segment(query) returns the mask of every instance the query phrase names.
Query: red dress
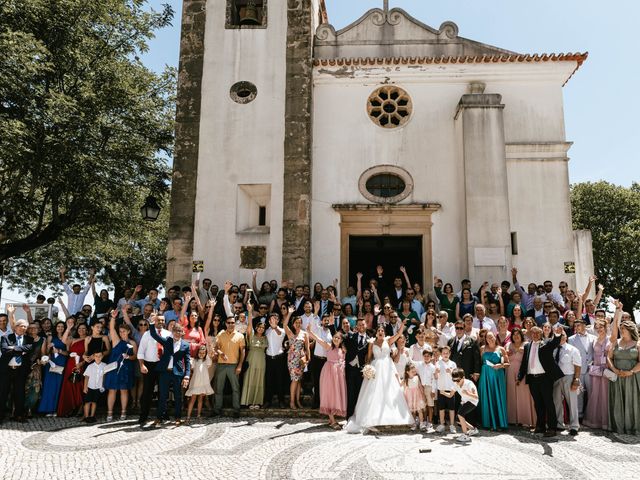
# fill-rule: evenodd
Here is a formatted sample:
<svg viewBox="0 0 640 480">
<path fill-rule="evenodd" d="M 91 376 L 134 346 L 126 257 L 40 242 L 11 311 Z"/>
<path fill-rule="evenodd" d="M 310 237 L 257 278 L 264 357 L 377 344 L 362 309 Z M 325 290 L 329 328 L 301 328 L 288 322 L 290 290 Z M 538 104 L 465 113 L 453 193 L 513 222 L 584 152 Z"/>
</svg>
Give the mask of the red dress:
<svg viewBox="0 0 640 480">
<path fill-rule="evenodd" d="M 200 327 L 196 327 L 192 329 L 188 327 L 185 327 L 185 334 L 183 340 L 190 342 L 190 354 L 192 358 L 198 358 L 197 352 L 201 345 L 206 345 L 206 338 L 203 333 L 202 329 Z"/>
<path fill-rule="evenodd" d="M 71 416 L 83 403 L 83 389 L 84 377 L 81 377 L 79 382 L 74 384 L 69 379 L 76 364 L 75 358 L 70 358 L 66 363 L 63 375 L 63 381 L 57 409 L 57 416 L 62 417 Z M 85 343 L 84 339 L 77 339 L 70 347 L 69 354 L 75 352 L 81 361 L 85 350 Z"/>
</svg>

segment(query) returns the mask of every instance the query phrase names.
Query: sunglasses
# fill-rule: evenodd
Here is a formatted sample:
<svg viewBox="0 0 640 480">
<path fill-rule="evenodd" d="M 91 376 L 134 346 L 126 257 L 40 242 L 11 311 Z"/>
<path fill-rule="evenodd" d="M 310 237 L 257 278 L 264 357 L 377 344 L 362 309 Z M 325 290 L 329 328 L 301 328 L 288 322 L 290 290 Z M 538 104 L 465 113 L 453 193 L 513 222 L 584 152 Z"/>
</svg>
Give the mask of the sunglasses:
<svg viewBox="0 0 640 480">
<path fill-rule="evenodd" d="M 464 327 L 457 326 L 456 328 L 455 326 L 455 330 L 464 330 Z"/>
<path fill-rule="evenodd" d="M 146 327 L 149 325 L 145 323 L 141 323 L 137 325 L 139 326 L 137 327 Z"/>
<path fill-rule="evenodd" d="M 227 321 L 226 324 L 230 325 L 234 325 L 236 323 L 233 321 Z"/>
</svg>

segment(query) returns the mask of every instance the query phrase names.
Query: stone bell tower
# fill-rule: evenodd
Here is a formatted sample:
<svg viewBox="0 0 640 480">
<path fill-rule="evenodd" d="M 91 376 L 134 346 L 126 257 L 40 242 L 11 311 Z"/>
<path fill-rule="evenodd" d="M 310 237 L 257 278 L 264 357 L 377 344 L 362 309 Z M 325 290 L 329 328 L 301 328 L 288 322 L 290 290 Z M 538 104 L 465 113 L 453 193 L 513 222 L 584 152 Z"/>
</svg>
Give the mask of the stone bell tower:
<svg viewBox="0 0 640 480">
<path fill-rule="evenodd" d="M 248 280 L 251 270 L 265 270 L 269 278 L 287 277 L 298 281 L 309 280 L 310 248 L 313 35 L 319 23 L 327 19 L 323 0 L 184 0 L 183 4 L 176 126 L 176 144 L 174 161 L 167 269 L 167 284 L 190 283 L 193 260 L 204 260 L 204 275 L 216 279 Z"/>
</svg>

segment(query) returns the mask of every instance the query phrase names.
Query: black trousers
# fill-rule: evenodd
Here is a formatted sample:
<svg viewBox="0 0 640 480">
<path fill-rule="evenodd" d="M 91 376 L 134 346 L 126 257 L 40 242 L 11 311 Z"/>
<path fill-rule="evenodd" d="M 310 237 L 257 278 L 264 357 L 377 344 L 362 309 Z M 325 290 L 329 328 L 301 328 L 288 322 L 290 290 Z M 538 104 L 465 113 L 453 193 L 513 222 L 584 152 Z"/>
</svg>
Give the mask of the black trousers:
<svg viewBox="0 0 640 480">
<path fill-rule="evenodd" d="M 270 404 L 274 395 L 277 395 L 278 400 L 282 405 L 284 402 L 284 397 L 287 391 L 290 382 L 287 364 L 287 358 L 285 353 L 283 353 L 274 357 L 266 356 L 265 398 L 264 399 L 265 403 Z"/>
<path fill-rule="evenodd" d="M 537 417 L 536 428 L 539 430 L 556 429 L 558 425 L 555 407 L 553 400 L 553 380 L 546 374 L 536 376 L 530 375 L 527 376 L 527 382 L 533 399 Z"/>
<path fill-rule="evenodd" d="M 149 416 L 154 389 L 158 381 L 158 373 L 156 370 L 157 362 L 153 362 L 143 361 L 149 373 L 143 375 L 143 390 L 140 403 L 140 414 L 139 421 L 143 422 L 147 420 Z"/>
<path fill-rule="evenodd" d="M 347 418 L 353 415 L 363 380 L 361 369 L 358 367 L 354 367 L 350 365 L 346 365 L 345 370 L 347 393 Z"/>
<path fill-rule="evenodd" d="M 7 366 L 5 370 L 0 375 L 0 419 L 4 419 L 5 415 L 5 410 L 10 390 L 13 390 L 13 415 L 16 417 L 24 417 L 25 403 L 25 388 L 27 376 L 27 371 L 23 366 L 15 369 Z"/>
<path fill-rule="evenodd" d="M 326 358 L 320 357 L 314 355 L 312 360 L 311 367 L 313 378 L 313 399 L 312 408 L 319 408 L 320 404 L 320 377 L 322 369 L 326 362 Z"/>
</svg>

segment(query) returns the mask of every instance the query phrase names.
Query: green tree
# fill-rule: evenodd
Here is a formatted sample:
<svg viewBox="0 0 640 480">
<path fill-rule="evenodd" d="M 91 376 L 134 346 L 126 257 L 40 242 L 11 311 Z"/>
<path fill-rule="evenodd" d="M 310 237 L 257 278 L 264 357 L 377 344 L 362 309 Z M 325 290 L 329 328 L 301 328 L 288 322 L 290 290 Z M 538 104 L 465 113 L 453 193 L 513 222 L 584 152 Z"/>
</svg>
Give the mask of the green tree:
<svg viewBox="0 0 640 480">
<path fill-rule="evenodd" d="M 110 245 L 135 258 L 122 242 L 127 227 L 140 226 L 139 199 L 149 192 L 160 198 L 168 191 L 169 171 L 166 160 L 172 149 L 175 97 L 175 71 L 156 74 L 145 67 L 139 59 L 155 31 L 169 24 L 174 12 L 167 6 L 160 12 L 148 10 L 145 0 L 5 0 L 0 3 L 0 196 L 0 259 L 42 258 L 49 250 L 36 251 L 52 244 L 78 255 L 88 255 L 82 260 L 94 264 L 99 258 L 87 258 L 102 250 L 106 262 L 106 247 Z M 141 232 L 128 233 L 134 245 L 142 239 Z M 105 244 L 94 250 L 86 247 L 96 240 Z M 130 212 L 129 225 L 123 225 L 123 212 Z"/>
<path fill-rule="evenodd" d="M 58 270 L 63 265 L 68 267 L 67 276 L 69 280 L 84 284 L 88 276 L 88 268 L 96 268 L 98 282 L 114 288 L 113 296 L 117 299 L 122 297 L 125 288 L 141 284 L 146 291 L 163 283 L 165 277 L 169 211 L 167 207 L 168 195 L 163 198 L 161 214 L 156 222 L 146 222 L 140 218 L 139 208 L 144 202 L 143 194 L 134 194 L 129 197 L 130 208 L 113 213 L 118 216 L 111 230 L 101 232 L 98 226 L 94 232 L 76 232 L 68 237 L 64 235 L 57 240 L 21 256 L 14 260 L 7 278 L 12 287 L 31 294 L 38 293 L 47 288 L 62 293 Z"/>
<path fill-rule="evenodd" d="M 574 184 L 571 189 L 572 217 L 574 229 L 590 229 L 592 235 L 595 273 L 606 288 L 606 292 L 622 301 L 627 311 L 640 307 L 640 185 L 635 183 L 629 188 L 614 185 L 604 181 Z"/>
</svg>

